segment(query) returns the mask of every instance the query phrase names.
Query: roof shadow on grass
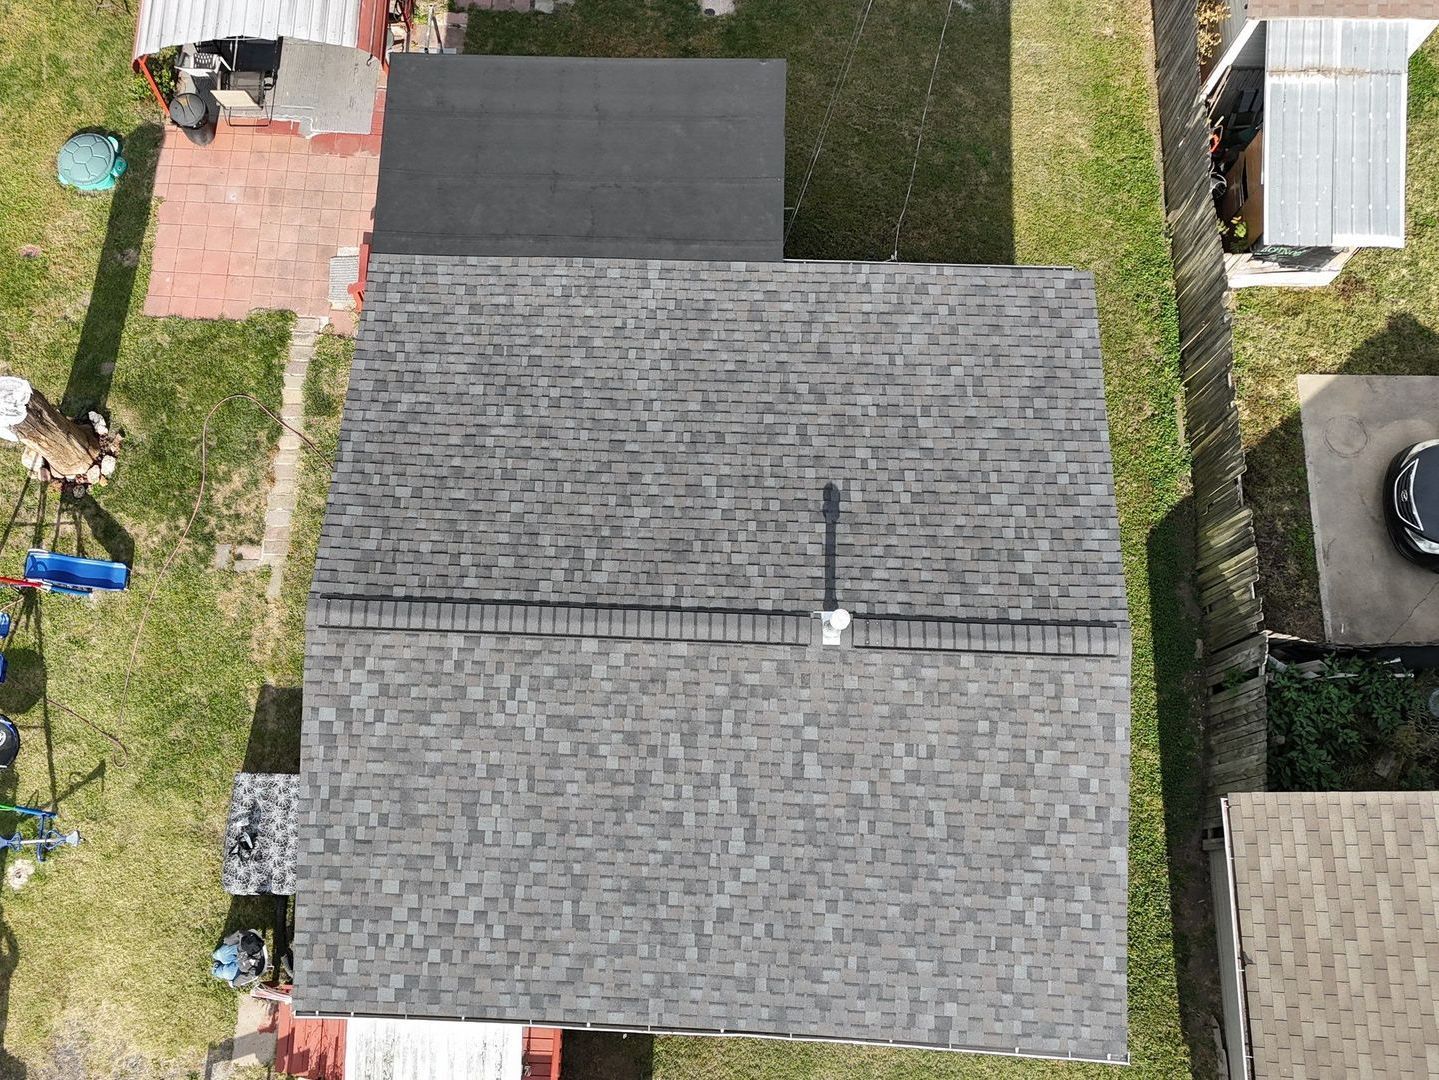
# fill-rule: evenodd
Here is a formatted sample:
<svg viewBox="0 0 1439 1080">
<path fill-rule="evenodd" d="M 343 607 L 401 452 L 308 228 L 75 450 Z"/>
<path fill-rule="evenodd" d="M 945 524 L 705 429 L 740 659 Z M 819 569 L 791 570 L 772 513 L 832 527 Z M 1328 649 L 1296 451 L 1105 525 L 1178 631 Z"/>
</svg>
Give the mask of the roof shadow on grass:
<svg viewBox="0 0 1439 1080">
<path fill-rule="evenodd" d="M 253 721 L 242 767 L 243 772 L 298 774 L 300 762 L 300 727 L 302 691 L 299 687 L 276 687 L 269 684 L 262 686 L 257 697 Z"/>
<path fill-rule="evenodd" d="M 1206 851 L 1202 848 L 1203 822 L 1202 728 L 1194 642 L 1200 637 L 1197 602 L 1191 590 L 1195 556 L 1195 526 L 1192 499 L 1186 499 L 1152 528 L 1146 545 L 1156 701 L 1159 775 L 1164 817 L 1164 866 L 1151 866 L 1148 846 L 1136 851 L 1134 822 L 1131 827 L 1131 897 L 1146 875 L 1162 871 L 1166 874 L 1180 1024 L 1194 1077 L 1217 1075 L 1213 1028 L 1221 1014 L 1217 952 Z M 1130 1006 L 1134 1006 L 1136 982 L 1151 983 L 1150 993 L 1161 992 L 1165 973 L 1135 965 L 1146 957 L 1141 943 L 1150 928 L 1136 924 L 1136 915 L 1147 908 L 1130 906 Z M 1148 800 L 1150 792 L 1131 791 L 1131 809 Z M 1133 753 L 1142 754 L 1146 733 L 1139 733 Z"/>
<path fill-rule="evenodd" d="M 561 1080 L 653 1080 L 654 1035 L 575 1030 L 564 1032 L 563 1040 Z"/>
<path fill-rule="evenodd" d="M 787 258 L 882 261 L 894 254 L 895 233 L 913 174 L 913 189 L 897 245 L 901 261 L 1008 264 L 1014 260 L 1012 168 L 1011 12 L 1008 0 L 975 0 L 967 4 L 872 5 L 846 68 L 846 62 L 866 8 L 864 0 L 805 3 L 794 0 L 747 0 L 734 15 L 707 19 L 693 0 L 606 0 L 565 6 L 539 20 L 516 12 L 470 12 L 466 53 L 555 56 L 784 58 L 787 64 L 785 223 Z"/>
</svg>

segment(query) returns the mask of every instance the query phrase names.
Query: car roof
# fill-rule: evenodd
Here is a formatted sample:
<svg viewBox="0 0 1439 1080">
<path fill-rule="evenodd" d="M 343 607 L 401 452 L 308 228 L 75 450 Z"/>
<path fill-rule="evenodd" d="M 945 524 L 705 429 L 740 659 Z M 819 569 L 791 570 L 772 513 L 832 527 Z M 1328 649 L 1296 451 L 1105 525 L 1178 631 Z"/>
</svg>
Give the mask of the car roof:
<svg viewBox="0 0 1439 1080">
<path fill-rule="evenodd" d="M 1413 487 L 1413 506 L 1423 527 L 1419 531 L 1425 537 L 1439 542 L 1439 445 L 1432 445 L 1420 450 L 1415 456 L 1416 466 Z"/>
</svg>

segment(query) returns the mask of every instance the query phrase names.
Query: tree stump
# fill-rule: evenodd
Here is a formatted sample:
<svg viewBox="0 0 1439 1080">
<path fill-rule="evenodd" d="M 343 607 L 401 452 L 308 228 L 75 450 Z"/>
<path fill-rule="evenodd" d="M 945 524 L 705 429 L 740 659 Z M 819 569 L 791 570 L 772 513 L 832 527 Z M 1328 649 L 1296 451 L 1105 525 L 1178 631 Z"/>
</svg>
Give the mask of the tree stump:
<svg viewBox="0 0 1439 1080">
<path fill-rule="evenodd" d="M 48 465 L 52 474 L 59 479 L 84 481 L 93 468 L 97 467 L 103 453 L 100 437 L 93 428 L 66 417 L 37 390 L 32 387 L 23 418 L 11 428 L 18 442 L 39 454 Z"/>
</svg>

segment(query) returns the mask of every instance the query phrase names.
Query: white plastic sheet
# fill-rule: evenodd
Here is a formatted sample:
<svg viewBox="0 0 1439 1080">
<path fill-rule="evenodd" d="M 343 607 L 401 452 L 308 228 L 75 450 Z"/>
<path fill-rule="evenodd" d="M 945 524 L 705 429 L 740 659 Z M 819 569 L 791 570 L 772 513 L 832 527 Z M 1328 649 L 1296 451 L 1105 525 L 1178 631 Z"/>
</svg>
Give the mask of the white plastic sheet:
<svg viewBox="0 0 1439 1080">
<path fill-rule="evenodd" d="M 13 428 L 25 419 L 27 413 L 27 406 L 32 393 L 31 384 L 23 378 L 12 376 L 0 376 L 0 438 L 13 442 L 18 440 Z"/>
</svg>

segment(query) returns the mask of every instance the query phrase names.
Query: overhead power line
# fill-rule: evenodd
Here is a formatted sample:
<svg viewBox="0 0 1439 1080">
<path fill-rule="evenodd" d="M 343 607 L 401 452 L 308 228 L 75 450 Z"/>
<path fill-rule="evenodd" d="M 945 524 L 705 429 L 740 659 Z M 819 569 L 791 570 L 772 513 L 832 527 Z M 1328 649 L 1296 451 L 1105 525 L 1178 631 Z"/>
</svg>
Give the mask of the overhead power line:
<svg viewBox="0 0 1439 1080">
<path fill-rule="evenodd" d="M 910 204 L 915 184 L 918 163 L 924 135 L 927 116 L 948 27 L 956 0 L 949 0 L 934 60 L 921 116 L 912 166 L 907 189 L 901 210 L 895 226 L 893 248 L 890 261 L 898 261 L 900 235 L 905 216 Z"/>
<path fill-rule="evenodd" d="M 788 241 L 821 152 L 824 140 L 834 112 L 838 97 L 846 79 L 874 0 L 863 0 L 852 38 L 837 76 L 796 201 L 784 234 L 784 241 Z"/>
</svg>

